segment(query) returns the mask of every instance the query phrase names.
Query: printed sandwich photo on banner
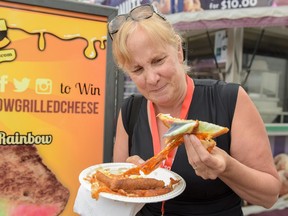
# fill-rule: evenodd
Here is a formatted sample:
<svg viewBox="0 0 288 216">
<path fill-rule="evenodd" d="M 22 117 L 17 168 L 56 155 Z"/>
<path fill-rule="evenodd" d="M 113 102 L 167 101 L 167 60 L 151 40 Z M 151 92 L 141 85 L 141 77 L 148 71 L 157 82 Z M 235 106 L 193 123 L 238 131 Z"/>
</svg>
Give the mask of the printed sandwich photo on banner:
<svg viewBox="0 0 288 216">
<path fill-rule="evenodd" d="M 106 63 L 107 17 L 39 6 L 33 6 L 16 3 L 12 1 L 0 1 L 0 153 L 1 157 L 0 168 L 0 216 L 21 215 L 74 215 L 73 206 L 79 185 L 79 175 L 82 170 L 90 165 L 103 162 L 103 148 L 106 75 Z"/>
</svg>

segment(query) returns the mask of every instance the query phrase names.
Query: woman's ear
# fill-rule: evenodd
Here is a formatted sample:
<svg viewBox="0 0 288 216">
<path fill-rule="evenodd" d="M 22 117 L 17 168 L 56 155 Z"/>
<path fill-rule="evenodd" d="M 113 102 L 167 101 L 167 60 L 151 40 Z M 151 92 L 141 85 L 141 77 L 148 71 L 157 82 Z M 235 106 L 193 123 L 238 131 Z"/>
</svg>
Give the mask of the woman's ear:
<svg viewBox="0 0 288 216">
<path fill-rule="evenodd" d="M 183 61 L 185 61 L 186 57 L 185 46 L 185 42 L 182 42 L 181 46 L 182 45 Z"/>
</svg>

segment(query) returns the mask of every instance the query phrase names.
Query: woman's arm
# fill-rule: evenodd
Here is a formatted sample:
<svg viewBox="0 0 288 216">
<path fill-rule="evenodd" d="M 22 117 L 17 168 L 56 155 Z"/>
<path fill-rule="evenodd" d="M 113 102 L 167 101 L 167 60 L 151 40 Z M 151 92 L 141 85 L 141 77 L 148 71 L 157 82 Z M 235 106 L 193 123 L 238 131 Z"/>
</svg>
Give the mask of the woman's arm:
<svg viewBox="0 0 288 216">
<path fill-rule="evenodd" d="M 122 116 L 121 110 L 119 113 L 118 121 L 117 119 L 116 135 L 113 152 L 113 161 L 116 162 L 125 162 L 129 155 L 128 150 L 128 135 L 123 125 Z"/>
<path fill-rule="evenodd" d="M 250 203 L 262 206 L 268 208 L 272 206 L 277 200 L 280 188 L 280 181 L 274 164 L 269 141 L 264 124 L 256 108 L 251 100 L 244 90 L 240 86 L 231 130 L 231 143 L 230 156 L 222 149 L 215 147 L 210 154 L 204 148 L 196 137 L 192 135 L 188 136 L 184 136 L 186 149 L 190 164 L 195 168 L 196 174 L 205 179 L 214 179 L 218 177 L 224 182 L 243 199 Z"/>
<path fill-rule="evenodd" d="M 279 176 L 275 167 L 270 145 L 264 123 L 258 111 L 245 91 L 240 87 L 238 94 L 234 117 L 232 124 L 231 139 L 231 156 L 236 159 L 229 158 L 226 171 L 219 177 L 244 199 L 250 203 L 261 205 L 265 207 L 271 207 L 276 202 L 280 188 Z"/>
</svg>

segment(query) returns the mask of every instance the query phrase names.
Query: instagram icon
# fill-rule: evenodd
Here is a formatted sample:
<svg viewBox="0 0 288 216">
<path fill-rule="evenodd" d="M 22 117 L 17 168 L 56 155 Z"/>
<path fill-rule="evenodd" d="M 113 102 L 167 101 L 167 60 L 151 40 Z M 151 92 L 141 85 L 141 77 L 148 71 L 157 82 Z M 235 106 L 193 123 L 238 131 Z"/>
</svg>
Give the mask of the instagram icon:
<svg viewBox="0 0 288 216">
<path fill-rule="evenodd" d="M 35 88 L 35 92 L 38 94 L 51 94 L 52 92 L 52 80 L 48 79 L 36 79 Z"/>
</svg>

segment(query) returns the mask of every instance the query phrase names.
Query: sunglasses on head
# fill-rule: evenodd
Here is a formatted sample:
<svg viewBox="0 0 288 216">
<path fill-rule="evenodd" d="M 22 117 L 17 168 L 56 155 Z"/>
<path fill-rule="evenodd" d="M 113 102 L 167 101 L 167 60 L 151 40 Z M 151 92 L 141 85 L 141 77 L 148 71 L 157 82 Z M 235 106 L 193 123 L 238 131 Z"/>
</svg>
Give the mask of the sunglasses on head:
<svg viewBox="0 0 288 216">
<path fill-rule="evenodd" d="M 130 18 L 135 21 L 151 18 L 154 12 L 156 14 L 164 20 L 166 20 L 166 18 L 160 14 L 156 8 L 152 5 L 148 4 L 143 4 L 145 5 L 141 5 L 134 8 L 127 14 L 122 14 L 117 16 L 111 20 L 108 24 L 108 31 L 111 38 L 113 41 L 113 34 L 117 33 L 118 32 L 120 28 L 127 19 Z"/>
</svg>

